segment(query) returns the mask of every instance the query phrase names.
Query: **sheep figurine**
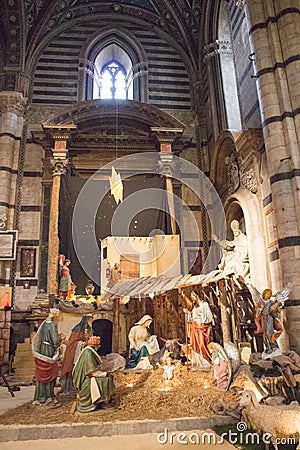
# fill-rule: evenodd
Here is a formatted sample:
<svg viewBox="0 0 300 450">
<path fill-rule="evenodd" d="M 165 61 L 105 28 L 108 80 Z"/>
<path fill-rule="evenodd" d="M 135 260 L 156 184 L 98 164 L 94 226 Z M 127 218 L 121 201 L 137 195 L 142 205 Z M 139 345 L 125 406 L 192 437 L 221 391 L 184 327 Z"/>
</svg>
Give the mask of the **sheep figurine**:
<svg viewBox="0 0 300 450">
<path fill-rule="evenodd" d="M 294 438 L 298 443 L 297 450 L 300 450 L 300 445 L 299 441 L 300 435 L 300 406 L 286 405 L 272 406 L 261 404 L 259 404 L 253 391 L 249 390 L 245 390 L 240 401 L 240 406 L 244 408 L 242 411 L 242 420 L 251 428 L 260 434 L 269 433 L 272 435 L 271 441 L 273 444 L 275 449 L 278 450 L 276 439 L 289 438 Z"/>
</svg>

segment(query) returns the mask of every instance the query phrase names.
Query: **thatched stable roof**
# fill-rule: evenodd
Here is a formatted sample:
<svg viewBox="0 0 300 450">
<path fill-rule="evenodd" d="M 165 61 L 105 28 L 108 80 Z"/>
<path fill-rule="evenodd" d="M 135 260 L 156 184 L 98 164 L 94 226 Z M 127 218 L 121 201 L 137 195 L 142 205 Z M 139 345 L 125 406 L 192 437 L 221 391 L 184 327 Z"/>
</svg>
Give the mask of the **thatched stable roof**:
<svg viewBox="0 0 300 450">
<path fill-rule="evenodd" d="M 122 303 L 127 303 L 130 298 L 137 298 L 150 297 L 172 290 L 201 284 L 205 285 L 212 281 L 217 271 L 215 271 L 208 274 L 191 276 L 190 274 L 172 277 L 168 277 L 161 275 L 153 277 L 147 277 L 132 279 L 129 281 L 124 281 L 117 283 L 107 291 L 103 298 L 103 301 L 111 300 L 115 298 L 122 298 Z"/>
</svg>

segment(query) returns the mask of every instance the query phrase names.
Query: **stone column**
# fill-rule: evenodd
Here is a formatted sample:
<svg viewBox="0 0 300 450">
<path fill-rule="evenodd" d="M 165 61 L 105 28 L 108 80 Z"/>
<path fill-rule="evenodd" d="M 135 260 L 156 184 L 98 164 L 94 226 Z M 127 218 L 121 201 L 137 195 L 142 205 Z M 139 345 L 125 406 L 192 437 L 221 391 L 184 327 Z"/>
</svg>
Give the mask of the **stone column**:
<svg viewBox="0 0 300 450">
<path fill-rule="evenodd" d="M 219 41 L 217 40 L 204 46 L 203 51 L 203 61 L 206 66 L 207 74 L 207 82 L 210 95 L 211 107 L 211 125 L 215 138 L 219 135 L 220 130 L 228 128 L 234 128 L 234 124 L 226 122 L 231 122 L 231 120 L 227 120 L 225 103 L 230 91 L 234 93 L 234 89 L 227 89 L 224 93 L 224 102 L 219 101 L 223 96 L 221 87 L 224 82 L 220 75 L 221 54 L 225 53 L 230 56 L 231 49 L 231 45 L 230 41 Z M 195 93 L 195 97 L 201 102 L 200 97 L 204 95 L 203 86 L 200 86 L 198 82 L 193 88 Z M 231 97 L 232 108 L 238 109 L 237 104 L 237 99 Z M 233 64 L 230 60 L 225 64 L 226 70 L 230 70 L 230 63 Z M 227 47 L 227 52 L 222 51 L 222 47 Z M 236 81 L 231 78 L 232 82 Z M 220 99 L 217 103 L 216 99 Z"/>
<path fill-rule="evenodd" d="M 169 213 L 170 213 L 172 234 L 176 235 L 176 228 L 175 211 L 173 191 L 172 180 L 172 175 L 175 169 L 175 164 L 173 160 L 172 149 L 172 143 L 176 135 L 183 132 L 183 129 L 172 129 L 156 128 L 154 127 L 150 130 L 158 134 L 157 135 L 160 147 L 160 159 L 159 164 L 161 169 L 160 173 L 166 177 L 166 187 L 168 199 Z"/>
<path fill-rule="evenodd" d="M 6 226 L 8 230 L 13 228 L 16 197 L 16 190 L 19 162 L 19 154 L 24 121 L 24 116 L 27 100 L 21 93 L 15 92 L 8 92 L 4 91 L 0 93 L 0 215 L 5 215 L 7 218 Z M 11 268 L 11 262 L 6 262 L 2 261 L 0 264 L 0 284 L 5 284 L 6 279 L 5 269 Z"/>
<path fill-rule="evenodd" d="M 57 271 L 58 267 L 59 243 L 58 230 L 59 208 L 60 177 L 65 171 L 68 161 L 67 159 L 52 159 L 51 162 L 53 174 L 52 172 L 53 179 L 52 184 L 51 198 L 50 213 L 49 229 L 48 250 L 48 277 L 47 282 L 48 290 L 48 294 L 57 294 L 58 290 L 58 275 Z"/>
<path fill-rule="evenodd" d="M 174 168 L 173 157 L 171 151 L 171 144 L 161 144 L 161 148 L 160 161 L 161 172 L 166 178 L 166 186 L 168 201 L 169 210 L 171 223 L 172 234 L 176 235 L 176 229 L 175 210 L 173 192 L 172 179 L 172 175 Z"/>
<path fill-rule="evenodd" d="M 53 155 L 53 159 L 51 159 L 52 173 L 52 185 L 50 211 L 48 248 L 48 265 L 47 290 L 49 295 L 57 295 L 58 291 L 58 266 L 59 244 L 58 229 L 59 207 L 59 197 L 61 176 L 65 171 L 68 161 L 66 158 L 67 154 L 67 142 L 72 129 L 76 129 L 76 125 L 44 125 L 43 128 L 46 135 L 50 135 L 54 142 L 54 146 L 52 151 Z"/>
<path fill-rule="evenodd" d="M 273 277 L 277 282 L 276 290 L 291 281 L 293 285 L 292 298 L 300 299 L 300 203 L 300 155 L 299 151 L 300 135 L 300 77 L 299 64 L 300 28 L 299 5 L 298 0 L 279 0 L 275 2 L 268 2 L 261 0 L 248 0 L 247 2 L 239 2 L 241 7 L 246 3 L 245 9 L 253 52 L 255 57 L 257 87 L 260 105 L 267 160 L 277 231 L 278 240 L 279 262 L 282 274 L 277 270 Z M 297 334 L 293 329 L 300 318 L 300 314 L 288 313 L 288 320 L 287 327 L 296 342 L 300 337 L 300 329 Z"/>
</svg>

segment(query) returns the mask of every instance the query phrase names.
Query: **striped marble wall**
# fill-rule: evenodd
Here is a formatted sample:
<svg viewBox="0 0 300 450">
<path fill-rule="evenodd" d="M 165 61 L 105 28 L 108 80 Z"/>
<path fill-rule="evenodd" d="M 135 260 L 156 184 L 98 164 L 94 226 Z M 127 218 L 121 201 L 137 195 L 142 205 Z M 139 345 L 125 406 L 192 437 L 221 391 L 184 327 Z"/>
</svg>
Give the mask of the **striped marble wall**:
<svg viewBox="0 0 300 450">
<path fill-rule="evenodd" d="M 259 106 L 257 94 L 256 81 L 254 70 L 254 63 L 252 60 L 255 56 L 251 55 L 251 50 L 249 42 L 249 35 L 246 23 L 245 15 L 243 10 L 236 6 L 236 2 L 232 0 L 230 4 L 229 12 L 231 27 L 231 33 L 233 48 L 235 59 L 236 71 L 239 94 L 243 126 L 245 129 L 250 128 L 259 128 L 261 125 Z"/>
<path fill-rule="evenodd" d="M 33 104 L 71 104 L 77 102 L 79 54 L 82 48 L 91 35 L 103 28 L 104 24 L 96 26 L 84 27 L 78 26 L 61 34 L 51 41 L 40 57 L 38 61 L 34 77 L 33 96 Z M 148 79 L 146 97 L 149 103 L 163 109 L 190 110 L 190 85 L 188 75 L 183 62 L 174 49 L 166 42 L 151 32 L 136 26 L 128 24 L 122 27 L 123 31 L 128 32 L 141 42 L 147 57 L 148 67 Z"/>
</svg>

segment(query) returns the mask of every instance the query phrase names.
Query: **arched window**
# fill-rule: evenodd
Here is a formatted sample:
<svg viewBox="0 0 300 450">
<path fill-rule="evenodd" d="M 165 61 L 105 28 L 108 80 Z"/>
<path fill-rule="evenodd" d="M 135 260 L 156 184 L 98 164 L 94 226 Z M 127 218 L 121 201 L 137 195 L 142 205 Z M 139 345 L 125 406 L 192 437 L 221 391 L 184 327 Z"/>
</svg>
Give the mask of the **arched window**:
<svg viewBox="0 0 300 450">
<path fill-rule="evenodd" d="M 102 33 L 95 32 L 81 49 L 78 76 L 78 101 L 82 101 L 103 98 L 108 98 L 125 99 L 146 102 L 148 101 L 148 66 L 147 57 L 144 49 L 139 40 L 129 33 L 128 30 L 116 29 L 105 29 Z M 116 90 L 112 89 L 112 77 L 114 71 Z M 114 97 L 111 95 L 114 91 Z"/>
<path fill-rule="evenodd" d="M 95 60 L 94 72 L 93 95 L 93 99 L 133 99 L 133 76 L 132 63 L 127 53 L 121 48 L 115 44 L 111 44 L 100 51 Z"/>
</svg>

